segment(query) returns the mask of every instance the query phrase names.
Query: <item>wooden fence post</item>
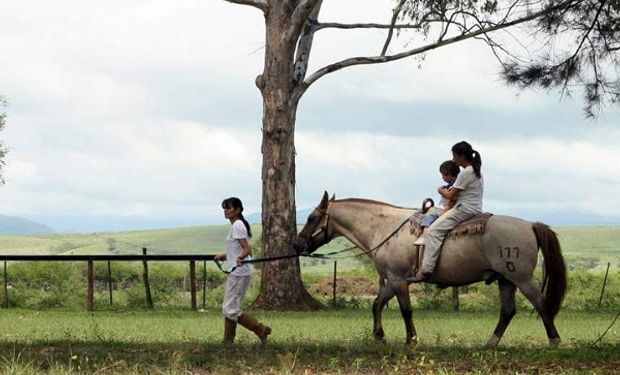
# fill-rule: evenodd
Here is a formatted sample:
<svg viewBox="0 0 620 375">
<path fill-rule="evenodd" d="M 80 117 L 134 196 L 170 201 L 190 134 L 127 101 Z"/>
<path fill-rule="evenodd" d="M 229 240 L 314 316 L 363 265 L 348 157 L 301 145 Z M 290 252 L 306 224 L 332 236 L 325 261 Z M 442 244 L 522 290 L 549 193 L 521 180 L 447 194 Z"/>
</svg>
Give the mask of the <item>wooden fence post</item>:
<svg viewBox="0 0 620 375">
<path fill-rule="evenodd" d="M 108 272 L 108 280 L 109 298 L 109 304 L 112 305 L 113 303 L 112 287 L 111 268 L 111 262 L 109 261 L 107 262 Z"/>
<path fill-rule="evenodd" d="M 453 287 L 452 290 L 452 302 L 454 312 L 459 310 L 459 292 L 458 287 Z"/>
<path fill-rule="evenodd" d="M 196 291 L 196 278 L 195 265 L 195 261 L 191 259 L 190 264 L 190 288 L 191 302 L 191 306 L 192 310 L 197 310 Z"/>
<path fill-rule="evenodd" d="M 607 269 L 605 274 L 604 281 L 601 292 L 598 304 L 599 309 L 601 306 L 602 300 L 607 281 L 609 269 L 610 267 L 610 262 L 608 262 Z"/>
<path fill-rule="evenodd" d="M 203 310 L 206 309 L 206 261 L 203 261 L 203 285 L 202 302 L 202 306 Z"/>
<path fill-rule="evenodd" d="M 8 308 L 9 307 L 8 288 L 8 284 L 7 267 L 7 263 L 8 262 L 4 261 L 4 294 L 5 294 L 4 298 L 4 302 L 5 308 Z"/>
<path fill-rule="evenodd" d="M 148 265 L 146 259 L 144 259 L 143 262 L 143 280 L 145 288 L 146 296 L 146 300 L 147 306 L 149 309 L 153 309 L 153 302 L 149 283 L 148 274 Z M 147 248 L 145 247 L 141 250 L 143 250 L 143 255 L 147 255 Z"/>
<path fill-rule="evenodd" d="M 93 311 L 94 307 L 94 278 L 93 261 L 88 259 L 87 274 L 87 284 L 88 282 L 87 291 L 87 296 L 86 307 L 87 311 Z"/>
<path fill-rule="evenodd" d="M 336 295 L 337 277 L 337 261 L 334 261 L 334 265 L 333 282 L 333 304 L 335 307 L 336 303 Z"/>
</svg>

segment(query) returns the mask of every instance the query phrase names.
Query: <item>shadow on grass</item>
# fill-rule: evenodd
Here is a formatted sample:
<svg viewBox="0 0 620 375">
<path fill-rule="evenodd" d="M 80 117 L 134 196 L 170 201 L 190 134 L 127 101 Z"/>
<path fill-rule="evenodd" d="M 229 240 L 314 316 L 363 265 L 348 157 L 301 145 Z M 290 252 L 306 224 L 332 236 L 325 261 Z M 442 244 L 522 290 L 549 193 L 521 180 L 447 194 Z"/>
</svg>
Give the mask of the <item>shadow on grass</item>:
<svg viewBox="0 0 620 375">
<path fill-rule="evenodd" d="M 32 370 L 44 371 L 59 367 L 71 372 L 93 372 L 106 373 L 101 369 L 116 369 L 115 373 L 142 371 L 148 369 L 173 373 L 199 370 L 210 372 L 293 372 L 299 369 L 307 369 L 318 372 L 349 372 L 353 373 L 392 372 L 405 370 L 424 373 L 439 369 L 448 372 L 486 372 L 550 370 L 555 371 L 596 369 L 600 372 L 614 371 L 620 364 L 620 343 L 594 347 L 585 343 L 552 349 L 538 347 L 508 346 L 493 350 L 476 347 L 460 347 L 456 345 L 420 345 L 414 348 L 400 344 L 387 344 L 364 340 L 349 342 L 320 343 L 300 342 L 271 342 L 264 346 L 247 342 L 226 345 L 211 342 L 133 343 L 111 341 L 89 342 L 59 340 L 23 343 L 0 342 L 0 371 L 26 366 Z"/>
</svg>

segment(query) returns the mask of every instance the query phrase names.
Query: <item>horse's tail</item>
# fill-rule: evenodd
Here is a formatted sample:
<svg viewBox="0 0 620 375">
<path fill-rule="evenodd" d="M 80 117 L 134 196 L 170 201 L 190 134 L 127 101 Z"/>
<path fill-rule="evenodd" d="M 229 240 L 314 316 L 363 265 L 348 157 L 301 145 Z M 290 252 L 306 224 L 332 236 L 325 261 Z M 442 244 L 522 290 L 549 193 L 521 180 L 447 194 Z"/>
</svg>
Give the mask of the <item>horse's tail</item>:
<svg viewBox="0 0 620 375">
<path fill-rule="evenodd" d="M 537 222 L 532 225 L 537 241 L 537 243 L 542 252 L 544 260 L 544 266 L 542 290 L 544 298 L 543 305 L 545 310 L 551 317 L 555 317 L 559 311 L 567 288 L 567 283 L 566 268 L 561 250 L 561 246 L 555 233 L 548 225 Z"/>
</svg>

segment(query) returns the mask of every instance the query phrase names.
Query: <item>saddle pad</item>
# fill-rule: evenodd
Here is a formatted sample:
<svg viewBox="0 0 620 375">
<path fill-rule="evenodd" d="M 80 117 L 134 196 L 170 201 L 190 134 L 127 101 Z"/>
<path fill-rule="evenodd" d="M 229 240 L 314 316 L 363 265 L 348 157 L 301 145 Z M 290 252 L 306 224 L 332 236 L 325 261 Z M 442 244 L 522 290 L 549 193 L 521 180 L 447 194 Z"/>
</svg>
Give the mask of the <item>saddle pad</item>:
<svg viewBox="0 0 620 375">
<path fill-rule="evenodd" d="M 468 219 L 461 223 L 450 231 L 446 236 L 446 238 L 456 238 L 462 235 L 484 233 L 486 225 L 489 219 L 493 214 L 488 212 L 476 215 Z"/>
<path fill-rule="evenodd" d="M 446 238 L 455 238 L 462 235 L 484 233 L 487 221 L 494 214 L 486 212 L 476 215 L 464 221 L 451 230 L 446 236 Z M 414 229 L 413 234 L 417 237 L 421 234 L 422 230 L 420 223 L 422 219 L 425 215 L 421 212 L 416 212 L 413 216 L 411 221 Z"/>
</svg>

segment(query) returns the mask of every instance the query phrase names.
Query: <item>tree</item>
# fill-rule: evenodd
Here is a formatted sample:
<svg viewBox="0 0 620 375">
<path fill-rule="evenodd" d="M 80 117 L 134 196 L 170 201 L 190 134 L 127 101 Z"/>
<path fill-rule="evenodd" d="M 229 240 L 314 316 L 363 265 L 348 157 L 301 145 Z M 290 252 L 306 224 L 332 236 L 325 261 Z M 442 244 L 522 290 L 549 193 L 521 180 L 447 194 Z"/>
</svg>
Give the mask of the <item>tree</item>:
<svg viewBox="0 0 620 375">
<path fill-rule="evenodd" d="M 507 81 L 524 87 L 539 85 L 549 88 L 560 86 L 564 91 L 573 83 L 585 83 L 587 102 L 597 103 L 602 97 L 600 89 L 608 82 L 596 79 L 593 83 L 579 74 L 578 64 L 588 64 L 581 56 L 589 56 L 591 66 L 598 69 L 595 78 L 602 75 L 597 53 L 601 44 L 608 45 L 608 55 L 615 53 L 617 0 L 612 6 L 600 0 L 395 0 L 391 19 L 384 24 L 347 24 L 318 21 L 323 0 L 225 0 L 229 2 L 253 7 L 264 13 L 266 32 L 264 69 L 255 82 L 263 98 L 262 187 L 263 256 L 278 256 L 290 254 L 292 242 L 296 235 L 295 208 L 295 159 L 294 136 L 296 113 L 300 99 L 313 83 L 331 73 L 356 65 L 384 63 L 420 55 L 441 47 L 471 39 L 479 39 L 491 48 L 503 68 L 503 74 Z M 325 66 L 308 75 L 306 74 L 314 33 L 327 29 L 383 29 L 386 34 L 385 41 L 376 56 L 351 57 Z M 270 309 L 310 309 L 320 306 L 302 286 L 298 259 L 266 263 L 263 269 L 260 294 L 254 302 L 255 307 Z M 570 30 L 581 36 L 581 41 L 573 54 L 556 60 L 551 54 L 545 59 L 530 56 L 528 50 L 525 59 L 509 49 L 524 37 L 507 32 L 508 28 L 528 24 L 528 30 L 538 30 L 547 38 L 541 42 L 557 40 L 564 30 Z M 391 52 L 393 38 L 407 38 L 410 47 L 397 52 Z M 617 91 L 610 91 L 614 101 L 619 97 Z M 609 18 L 602 22 L 601 14 L 609 14 Z M 570 47 L 570 42 L 565 42 L 564 48 Z M 496 38 L 500 29 L 504 33 Z"/>
<path fill-rule="evenodd" d="M 2 141 L 0 141 L 0 184 L 4 184 L 5 180 L 3 174 L 5 163 L 4 159 L 8 150 L 4 145 Z M 3 130 L 6 123 L 6 113 L 0 111 L 0 131 Z M 0 95 L 0 107 L 5 107 L 7 103 L 6 99 Z"/>
</svg>

